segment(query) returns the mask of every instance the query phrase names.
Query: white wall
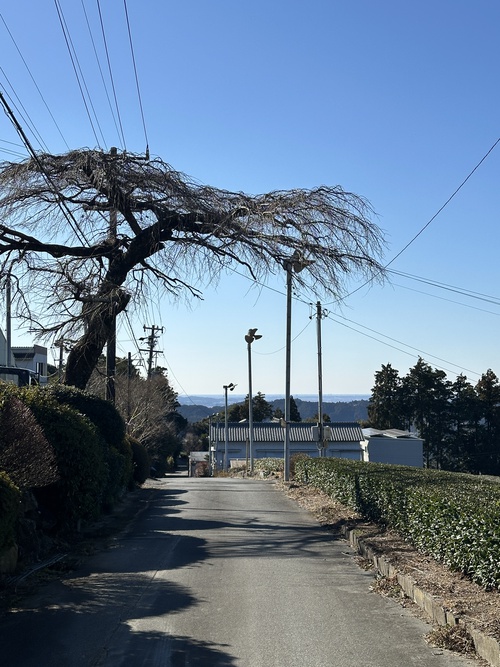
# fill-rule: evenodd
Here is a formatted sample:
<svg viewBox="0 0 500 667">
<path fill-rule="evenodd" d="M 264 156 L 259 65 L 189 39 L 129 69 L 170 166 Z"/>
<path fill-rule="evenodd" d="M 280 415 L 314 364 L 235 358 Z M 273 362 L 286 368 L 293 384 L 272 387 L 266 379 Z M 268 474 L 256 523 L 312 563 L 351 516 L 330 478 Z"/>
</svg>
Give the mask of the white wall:
<svg viewBox="0 0 500 667">
<path fill-rule="evenodd" d="M 369 438 L 365 442 L 368 454 L 368 460 L 371 462 L 403 465 L 419 467 L 423 467 L 423 440 L 416 438 L 395 438 L 378 436 Z"/>
</svg>

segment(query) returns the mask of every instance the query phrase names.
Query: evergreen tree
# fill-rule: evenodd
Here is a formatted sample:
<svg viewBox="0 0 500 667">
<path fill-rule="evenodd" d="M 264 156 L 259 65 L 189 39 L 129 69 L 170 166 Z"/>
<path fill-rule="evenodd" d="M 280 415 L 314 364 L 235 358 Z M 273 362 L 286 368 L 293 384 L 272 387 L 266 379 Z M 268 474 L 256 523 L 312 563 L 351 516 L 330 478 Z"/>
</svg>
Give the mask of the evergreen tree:
<svg viewBox="0 0 500 667">
<path fill-rule="evenodd" d="M 480 409 L 480 415 L 481 421 L 479 429 L 481 442 L 478 448 L 478 467 L 480 472 L 487 474 L 496 475 L 500 475 L 500 446 L 499 442 L 500 432 L 500 383 L 498 378 L 490 368 L 481 378 L 477 384 L 476 388 Z"/>
<path fill-rule="evenodd" d="M 300 422 L 302 421 L 301 416 L 296 403 L 293 397 L 294 396 L 290 396 L 290 421 L 293 422 Z"/>
<path fill-rule="evenodd" d="M 265 395 L 259 391 L 255 396 L 252 397 L 253 416 L 253 422 L 262 422 L 270 419 L 273 415 L 272 405 L 265 399 Z M 244 403 L 234 404 L 228 408 L 228 421 L 236 422 L 249 419 L 249 395 L 247 394 Z"/>
<path fill-rule="evenodd" d="M 398 370 L 394 369 L 389 362 L 387 365 L 382 365 L 381 370 L 375 373 L 375 384 L 373 388 L 368 407 L 368 418 L 370 426 L 377 429 L 405 428 L 404 420 L 401 408 L 402 407 L 401 394 L 401 381 Z"/>
<path fill-rule="evenodd" d="M 459 375 L 451 386 L 450 419 L 450 430 L 448 434 L 448 461 L 446 467 L 448 470 L 478 472 L 477 461 L 478 428 L 479 424 L 479 403 L 476 391 L 464 375 Z"/>
<path fill-rule="evenodd" d="M 412 421 L 424 443 L 424 454 L 427 466 L 441 468 L 446 458 L 445 443 L 449 427 L 450 382 L 446 380 L 445 371 L 434 369 L 420 357 L 417 363 L 402 381 L 402 391 L 406 413 L 411 415 Z"/>
</svg>

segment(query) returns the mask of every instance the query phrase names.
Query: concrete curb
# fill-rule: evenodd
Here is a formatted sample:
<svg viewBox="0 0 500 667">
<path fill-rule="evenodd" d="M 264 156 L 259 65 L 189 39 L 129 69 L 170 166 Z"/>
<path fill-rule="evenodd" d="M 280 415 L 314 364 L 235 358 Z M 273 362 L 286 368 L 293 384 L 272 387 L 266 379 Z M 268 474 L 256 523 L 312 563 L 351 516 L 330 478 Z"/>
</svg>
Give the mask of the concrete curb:
<svg viewBox="0 0 500 667">
<path fill-rule="evenodd" d="M 418 587 L 411 576 L 398 572 L 396 568 L 383 557 L 376 554 L 363 540 L 363 533 L 358 529 L 351 529 L 344 527 L 341 534 L 357 552 L 366 559 L 371 561 L 380 574 L 390 579 L 396 578 L 400 587 L 406 596 L 417 604 L 425 613 L 431 622 L 437 625 L 446 626 L 463 625 L 472 637 L 477 654 L 494 667 L 500 667 L 500 644 L 496 639 L 485 634 L 460 618 L 444 607 L 441 600 Z"/>
</svg>

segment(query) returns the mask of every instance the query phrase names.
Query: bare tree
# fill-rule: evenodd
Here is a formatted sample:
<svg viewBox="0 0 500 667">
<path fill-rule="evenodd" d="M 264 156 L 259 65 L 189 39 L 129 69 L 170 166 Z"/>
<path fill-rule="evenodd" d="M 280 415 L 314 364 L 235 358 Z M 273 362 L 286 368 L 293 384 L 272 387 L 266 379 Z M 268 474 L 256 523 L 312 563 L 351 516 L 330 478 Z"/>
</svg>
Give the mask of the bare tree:
<svg viewBox="0 0 500 667">
<path fill-rule="evenodd" d="M 17 314 L 26 318 L 41 337 L 55 335 L 76 340 L 66 365 L 65 382 L 84 389 L 107 341 L 114 317 L 130 304 L 148 297 L 153 289 L 160 287 L 175 297 L 186 291 L 189 296 L 201 296 L 200 289 L 231 267 L 238 266 L 259 282 L 280 271 L 294 253 L 313 261 L 295 280 L 314 295 L 331 294 L 341 299 L 346 277 L 352 272 L 360 272 L 369 279 L 384 274 L 378 260 L 383 246 L 380 228 L 371 221 L 374 212 L 364 199 L 337 187 L 322 186 L 311 190 L 298 189 L 251 196 L 197 184 L 159 159 L 146 160 L 139 156 L 84 149 L 57 156 L 42 153 L 21 163 L 0 163 L 0 267 L 3 275 L 10 272 L 17 283 Z"/>
</svg>

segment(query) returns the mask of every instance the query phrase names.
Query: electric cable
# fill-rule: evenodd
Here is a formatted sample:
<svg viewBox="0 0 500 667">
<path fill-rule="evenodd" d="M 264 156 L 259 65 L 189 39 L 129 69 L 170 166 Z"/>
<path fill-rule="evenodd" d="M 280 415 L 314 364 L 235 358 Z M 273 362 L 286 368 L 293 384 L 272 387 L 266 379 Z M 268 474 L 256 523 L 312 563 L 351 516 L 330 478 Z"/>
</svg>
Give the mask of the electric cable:
<svg viewBox="0 0 500 667">
<path fill-rule="evenodd" d="M 500 316 L 500 313 L 489 310 L 461 302 L 431 294 L 427 292 L 406 286 L 396 283 L 392 283 L 393 286 L 427 296 L 433 298 L 441 300 L 446 302 L 451 303 L 475 310 L 493 315 Z"/>
<path fill-rule="evenodd" d="M 431 224 L 446 207 L 465 185 L 481 165 L 488 157 L 500 142 L 500 136 L 493 144 L 486 153 L 465 178 L 461 183 L 438 210 L 430 219 L 396 255 L 383 267 L 384 271 L 410 247 L 416 240 Z M 372 282 L 368 280 L 345 296 L 343 300 L 348 298 Z M 324 305 L 332 305 L 340 302 L 339 300 L 336 300 Z"/>
<path fill-rule="evenodd" d="M 444 283 L 442 283 L 421 277 L 395 270 L 390 270 L 390 273 L 419 282 L 445 290 L 460 294 L 460 295 L 480 300 L 497 305 L 500 305 L 500 298 L 488 295 L 463 288 L 457 287 Z"/>
<path fill-rule="evenodd" d="M 97 0 L 97 4 L 99 15 L 101 30 L 104 44 L 108 67 L 113 93 L 115 105 L 117 113 L 118 121 L 120 129 L 121 138 L 123 145 L 124 150 L 126 150 L 126 144 L 120 112 L 117 97 L 111 65 L 111 62 L 108 47 L 105 31 L 103 19 L 101 9 L 100 0 Z"/>
<path fill-rule="evenodd" d="M 49 154 L 49 150 L 41 135 L 38 131 L 28 112 L 16 92 L 4 70 L 0 66 L 0 72 L 2 73 L 12 92 L 12 95 L 8 93 L 4 85 L 2 85 L 4 93 L 8 98 L 11 105 L 16 111 L 16 112 L 22 119 L 25 125 L 29 127 L 29 129 L 43 151 Z M 18 104 L 14 101 L 13 96 L 17 99 Z"/>
<path fill-rule="evenodd" d="M 387 339 L 393 342 L 406 347 L 417 352 L 421 355 L 435 359 L 449 365 L 454 366 L 462 371 L 465 371 L 480 376 L 481 373 L 467 368 L 426 352 L 396 339 L 381 333 L 364 325 L 358 323 L 338 315 L 336 317 L 360 327 L 377 335 Z M 326 318 L 343 325 L 359 333 L 379 342 L 409 355 L 414 356 L 413 354 L 402 349 L 394 346 L 372 336 L 367 334 L 363 331 L 357 330 L 339 321 L 330 314 Z M 456 372 L 442 367 L 443 369 L 456 374 Z"/>
<path fill-rule="evenodd" d="M 61 27 L 78 85 L 91 127 L 98 147 L 106 144 L 92 101 L 75 49 L 61 8 L 59 0 L 54 0 Z M 93 111 L 97 127 L 101 135 L 102 143 L 99 139 L 89 107 L 89 103 Z M 85 89 L 87 96 L 85 95 L 83 87 Z"/>
<path fill-rule="evenodd" d="M 71 150 L 64 136 L 41 91 L 32 73 L 30 68 L 21 51 L 1 12 L 0 14 L 0 18 L 20 57 L 36 89 L 55 126 L 68 151 Z"/>
<path fill-rule="evenodd" d="M 124 0 L 124 7 L 127 25 L 129 41 L 135 77 L 136 86 L 140 109 L 144 133 L 146 144 L 146 154 L 149 155 L 149 144 L 142 101 L 137 70 L 132 37 L 127 6 L 127 2 L 128 1 Z"/>
<path fill-rule="evenodd" d="M 120 129 L 119 129 L 115 113 L 112 105 L 104 75 L 101 64 L 93 34 L 87 12 L 85 7 L 84 0 L 81 0 L 82 7 L 84 14 L 89 34 L 97 64 L 110 111 L 116 131 L 118 136 L 120 135 Z"/>
</svg>

